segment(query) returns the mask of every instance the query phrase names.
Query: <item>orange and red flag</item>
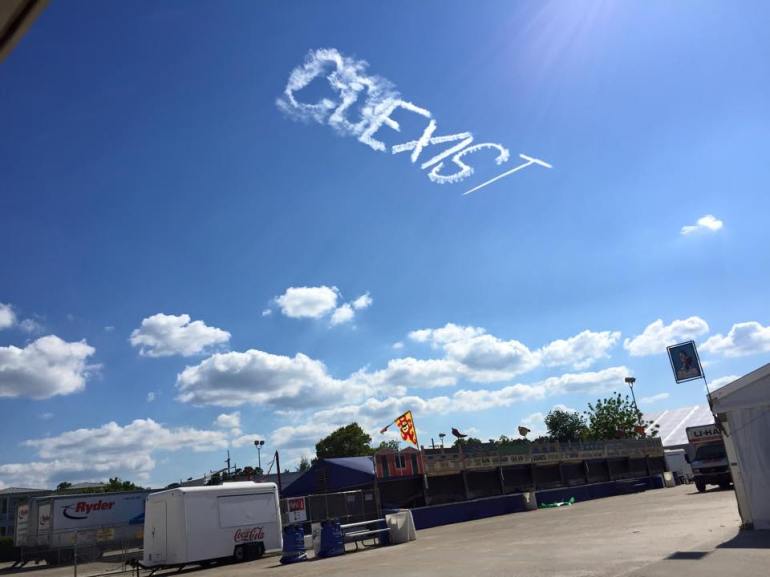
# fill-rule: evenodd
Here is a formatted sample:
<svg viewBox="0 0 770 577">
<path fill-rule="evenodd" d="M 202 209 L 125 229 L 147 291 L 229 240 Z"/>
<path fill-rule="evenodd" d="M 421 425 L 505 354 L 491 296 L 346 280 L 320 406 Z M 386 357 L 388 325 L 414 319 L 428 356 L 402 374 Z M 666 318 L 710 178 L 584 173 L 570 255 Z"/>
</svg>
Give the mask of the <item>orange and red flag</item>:
<svg viewBox="0 0 770 577">
<path fill-rule="evenodd" d="M 419 448 L 416 431 L 411 411 L 407 411 L 394 421 L 399 428 L 402 439 L 413 444 Z"/>
</svg>

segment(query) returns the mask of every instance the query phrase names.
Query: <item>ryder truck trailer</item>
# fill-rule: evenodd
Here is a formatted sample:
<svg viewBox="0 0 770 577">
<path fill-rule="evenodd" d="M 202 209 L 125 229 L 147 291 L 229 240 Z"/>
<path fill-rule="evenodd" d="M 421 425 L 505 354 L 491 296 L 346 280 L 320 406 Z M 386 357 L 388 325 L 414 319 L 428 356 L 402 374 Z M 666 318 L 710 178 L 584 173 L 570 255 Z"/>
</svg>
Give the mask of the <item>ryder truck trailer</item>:
<svg viewBox="0 0 770 577">
<path fill-rule="evenodd" d="M 216 486 L 182 487 L 154 493 L 147 497 L 144 532 L 144 555 L 141 565 L 147 568 L 202 563 L 218 559 L 231 558 L 237 562 L 259 557 L 266 552 L 282 550 L 282 530 L 277 485 L 272 483 L 234 482 Z"/>
</svg>

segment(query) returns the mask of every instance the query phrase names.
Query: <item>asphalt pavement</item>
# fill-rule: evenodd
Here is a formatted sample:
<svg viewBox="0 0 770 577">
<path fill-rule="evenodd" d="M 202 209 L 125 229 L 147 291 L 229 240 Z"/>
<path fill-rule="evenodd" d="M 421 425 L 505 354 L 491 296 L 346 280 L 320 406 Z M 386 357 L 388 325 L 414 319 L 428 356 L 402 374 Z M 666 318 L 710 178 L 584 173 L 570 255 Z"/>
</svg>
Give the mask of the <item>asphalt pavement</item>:
<svg viewBox="0 0 770 577">
<path fill-rule="evenodd" d="M 248 563 L 185 569 L 181 573 L 196 577 L 394 577 L 488 577 L 698 577 L 764 577 L 770 574 L 770 532 L 741 532 L 735 497 L 732 491 L 713 490 L 700 495 L 692 485 L 596 500 L 566 507 L 513 514 L 419 531 L 415 542 L 396 546 L 372 548 L 338 557 L 282 566 L 274 556 Z M 26 577 L 64 577 L 73 574 L 72 567 L 30 568 L 17 573 Z M 79 567 L 79 577 L 102 573 L 115 565 L 96 563 Z"/>
</svg>

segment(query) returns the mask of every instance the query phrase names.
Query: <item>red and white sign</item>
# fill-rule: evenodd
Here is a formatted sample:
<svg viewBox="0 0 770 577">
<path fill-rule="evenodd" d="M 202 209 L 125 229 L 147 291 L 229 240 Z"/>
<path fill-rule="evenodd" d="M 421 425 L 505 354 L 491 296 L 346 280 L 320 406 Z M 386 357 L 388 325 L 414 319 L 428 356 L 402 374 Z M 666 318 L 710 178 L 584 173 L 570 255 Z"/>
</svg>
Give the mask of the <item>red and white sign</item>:
<svg viewBox="0 0 770 577">
<path fill-rule="evenodd" d="M 289 523 L 301 523 L 307 521 L 307 515 L 306 502 L 304 497 L 297 498 L 293 498 L 287 499 L 287 519 Z"/>
<path fill-rule="evenodd" d="M 239 543 L 246 543 L 260 541 L 264 539 L 264 532 L 262 527 L 252 527 L 254 528 L 237 529 L 233 538 L 234 542 Z"/>
</svg>

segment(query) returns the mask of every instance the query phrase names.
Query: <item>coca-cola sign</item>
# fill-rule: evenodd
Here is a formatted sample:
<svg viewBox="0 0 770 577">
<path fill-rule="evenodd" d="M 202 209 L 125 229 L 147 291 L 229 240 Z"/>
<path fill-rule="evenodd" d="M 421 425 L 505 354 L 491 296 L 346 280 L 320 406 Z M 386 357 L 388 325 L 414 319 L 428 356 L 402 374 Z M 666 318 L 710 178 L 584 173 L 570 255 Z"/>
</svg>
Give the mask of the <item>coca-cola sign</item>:
<svg viewBox="0 0 770 577">
<path fill-rule="evenodd" d="M 234 542 L 241 543 L 260 541 L 264 539 L 264 532 L 262 527 L 252 527 L 254 528 L 237 529 L 234 535 Z"/>
</svg>

